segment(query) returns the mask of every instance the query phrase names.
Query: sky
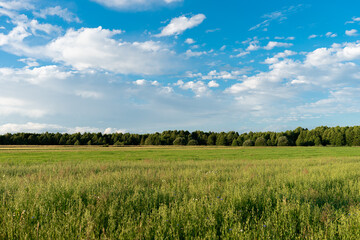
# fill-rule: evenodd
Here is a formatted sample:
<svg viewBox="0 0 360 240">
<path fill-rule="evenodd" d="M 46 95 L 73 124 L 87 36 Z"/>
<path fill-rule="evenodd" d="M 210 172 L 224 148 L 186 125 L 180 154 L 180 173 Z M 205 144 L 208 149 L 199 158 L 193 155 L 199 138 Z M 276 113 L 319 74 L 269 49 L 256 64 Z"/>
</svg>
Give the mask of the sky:
<svg viewBox="0 0 360 240">
<path fill-rule="evenodd" d="M 360 2 L 355 0 L 331 1 L 302 1 L 298 0 L 250 1 L 227 0 L 221 1 L 185 0 L 0 0 L 0 134 L 19 132 L 95 132 L 112 133 L 117 132 L 148 133 L 167 130 L 238 131 L 281 131 L 293 129 L 299 126 L 310 129 L 320 126 L 351 126 L 360 124 Z"/>
</svg>

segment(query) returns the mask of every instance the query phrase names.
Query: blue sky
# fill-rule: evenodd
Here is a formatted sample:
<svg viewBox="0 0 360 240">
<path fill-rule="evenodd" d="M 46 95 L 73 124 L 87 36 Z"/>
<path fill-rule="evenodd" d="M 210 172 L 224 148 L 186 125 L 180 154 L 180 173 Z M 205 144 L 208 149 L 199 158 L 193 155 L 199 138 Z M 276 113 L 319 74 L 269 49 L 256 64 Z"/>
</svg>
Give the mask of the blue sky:
<svg viewBox="0 0 360 240">
<path fill-rule="evenodd" d="M 35 0 L 0 0 L 0 133 L 13 132 L 106 132 L 132 132 L 141 133 L 176 129 L 214 131 L 280 131 L 299 127 L 313 128 L 322 125 L 334 126 L 360 125 L 360 2 L 355 0 L 333 1 L 244 1 L 228 0 L 224 1 L 154 0 L 57 0 L 53 1 Z"/>
</svg>

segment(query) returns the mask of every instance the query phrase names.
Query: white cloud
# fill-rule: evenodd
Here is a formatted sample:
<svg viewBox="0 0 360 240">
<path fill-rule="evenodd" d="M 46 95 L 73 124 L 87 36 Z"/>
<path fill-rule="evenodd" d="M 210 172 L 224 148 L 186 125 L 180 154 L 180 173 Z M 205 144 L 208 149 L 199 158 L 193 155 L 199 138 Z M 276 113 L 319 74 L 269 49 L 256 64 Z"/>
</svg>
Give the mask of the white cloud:
<svg viewBox="0 0 360 240">
<path fill-rule="evenodd" d="M 185 41 L 185 43 L 189 44 L 193 44 L 196 42 L 191 38 L 187 38 Z"/>
<path fill-rule="evenodd" d="M 296 55 L 297 53 L 293 51 L 287 50 L 283 51 L 285 52 L 277 53 L 274 57 L 270 58 L 267 58 L 265 61 L 266 64 L 273 64 L 279 62 L 279 58 L 285 58 L 289 56 Z"/>
<path fill-rule="evenodd" d="M 201 51 L 199 52 L 193 51 L 189 49 L 189 50 L 186 51 L 185 55 L 188 57 L 200 57 L 200 56 L 208 54 L 209 53 L 205 51 Z"/>
<path fill-rule="evenodd" d="M 220 86 L 216 81 L 212 80 L 208 83 L 208 87 L 212 88 L 216 88 Z"/>
<path fill-rule="evenodd" d="M 247 47 L 246 51 L 255 51 L 261 48 L 259 45 L 259 41 L 255 39 L 256 40 L 254 40 L 250 42 L 248 47 Z"/>
<path fill-rule="evenodd" d="M 76 91 L 76 95 L 81 97 L 87 99 L 87 98 L 98 99 L 102 98 L 103 95 L 101 93 L 93 91 L 89 91 L 79 90 L 81 91 Z"/>
<path fill-rule="evenodd" d="M 51 7 L 44 9 L 42 9 L 38 12 L 34 12 L 33 14 L 37 17 L 46 19 L 48 15 L 49 16 L 57 16 L 63 19 L 68 22 L 75 22 L 79 23 L 81 22 L 79 18 L 74 14 L 67 9 L 66 8 L 64 9 L 59 6 L 55 6 L 57 7 Z"/>
<path fill-rule="evenodd" d="M 182 89 L 187 90 L 191 90 L 195 93 L 196 97 L 200 97 L 204 96 L 209 95 L 210 91 L 209 89 L 203 81 L 190 81 L 185 83 L 181 80 L 178 80 L 176 84 L 175 85 L 180 87 Z"/>
<path fill-rule="evenodd" d="M 35 60 L 37 59 L 31 58 L 22 58 L 24 59 L 20 59 L 17 61 L 23 62 L 28 68 L 35 67 L 39 66 L 39 63 Z"/>
<path fill-rule="evenodd" d="M 336 33 L 328 32 L 326 33 L 326 37 L 328 37 L 332 38 L 337 37 L 337 34 Z"/>
<path fill-rule="evenodd" d="M 269 50 L 271 50 L 276 47 L 290 47 L 294 45 L 291 43 L 285 43 L 281 42 L 269 41 L 267 45 L 267 46 L 264 47 L 264 49 Z"/>
<path fill-rule="evenodd" d="M 146 74 L 144 75 L 158 74 L 172 70 L 173 64 L 169 68 L 169 63 L 173 60 L 174 54 L 159 42 L 150 41 L 144 42 L 125 42 L 113 39 L 113 37 L 122 32 L 118 30 L 109 30 L 100 27 L 96 28 L 82 28 L 78 30 L 69 29 L 65 35 L 53 41 L 45 47 L 45 54 L 56 62 L 60 62 L 73 67 L 79 70 L 85 70 L 89 69 L 102 70 L 125 74 Z"/>
<path fill-rule="evenodd" d="M 267 28 L 271 23 L 275 21 L 280 22 L 286 20 L 288 15 L 295 13 L 304 6 L 300 4 L 300 5 L 295 6 L 291 6 L 287 8 L 280 11 L 276 11 L 268 14 L 266 14 L 261 17 L 266 19 L 262 22 L 250 28 L 249 31 L 252 31 L 257 29 L 261 29 L 265 31 L 269 30 Z"/>
<path fill-rule="evenodd" d="M 146 85 L 147 81 L 144 79 L 140 79 L 135 81 L 134 80 L 134 84 L 140 86 Z"/>
<path fill-rule="evenodd" d="M 72 72 L 64 71 L 56 65 L 51 65 L 47 66 L 37 67 L 30 68 L 32 67 L 27 66 L 23 68 L 0 68 L 0 82 L 19 82 L 24 81 L 33 84 L 41 84 L 45 82 L 56 80 L 63 80 L 68 78 L 72 76 Z"/>
<path fill-rule="evenodd" d="M 310 39 L 317 38 L 319 36 L 314 34 L 312 35 L 311 35 L 307 38 Z"/>
<path fill-rule="evenodd" d="M 3 116 L 18 115 L 26 117 L 39 118 L 43 116 L 48 112 L 44 110 L 34 107 L 32 103 L 31 102 L 16 98 L 0 97 L 0 116 Z"/>
<path fill-rule="evenodd" d="M 353 30 L 346 30 L 345 33 L 347 36 L 357 36 L 358 35 L 358 31 L 355 29 L 351 29 Z"/>
<path fill-rule="evenodd" d="M 249 51 L 245 51 L 241 49 L 237 49 L 239 50 L 235 50 L 239 52 L 238 54 L 234 56 L 232 55 L 229 57 L 242 57 L 247 55 L 251 53 Z"/>
<path fill-rule="evenodd" d="M 241 74 L 242 76 L 245 72 L 246 74 L 247 69 L 242 69 L 244 70 L 235 70 L 230 72 L 226 71 L 222 71 L 218 72 L 217 70 L 213 70 L 208 73 L 207 75 L 202 75 L 202 74 L 198 77 L 200 77 L 204 80 L 215 80 L 213 79 L 222 80 L 229 80 L 238 79 Z"/>
<path fill-rule="evenodd" d="M 157 81 L 150 81 L 143 79 L 139 79 L 135 81 L 132 83 L 139 86 L 151 85 L 154 86 L 158 86 L 161 84 Z"/>
<path fill-rule="evenodd" d="M 184 0 L 91 0 L 109 8 L 114 8 L 120 10 L 146 10 L 156 6 L 165 6 L 173 4 L 177 2 L 181 2 Z"/>
<path fill-rule="evenodd" d="M 106 128 L 104 132 L 104 134 L 120 133 L 125 133 L 128 132 L 124 129 L 118 129 L 110 128 Z"/>
<path fill-rule="evenodd" d="M 21 9 L 29 10 L 34 9 L 34 5 L 29 2 L 31 1 L 27 0 L 20 0 L 22 1 L 14 0 L 9 1 L 7 0 L 2 0 L 0 3 L 0 7 L 5 9 L 12 10 L 23 10 Z"/>
<path fill-rule="evenodd" d="M 208 33 L 211 33 L 216 32 L 222 30 L 220 28 L 217 28 L 213 29 L 209 29 L 204 32 Z"/>
<path fill-rule="evenodd" d="M 332 114 L 355 113 L 359 113 L 360 111 L 359 104 L 360 106 L 360 101 L 359 94 L 360 88 L 345 87 L 341 89 L 335 90 L 330 92 L 328 97 L 314 102 L 304 104 L 297 107 L 294 110 L 302 114 L 315 115 L 323 114 L 326 115 Z"/>
<path fill-rule="evenodd" d="M 0 134 L 13 133 L 22 133 L 20 132 L 29 133 L 35 133 L 54 132 L 67 133 L 71 134 L 80 132 L 81 133 L 89 132 L 93 133 L 102 132 L 103 134 L 122 133 L 124 133 L 128 131 L 124 129 L 107 128 L 105 129 L 90 127 L 75 127 L 71 128 L 62 126 L 57 124 L 52 124 L 40 123 L 28 122 L 23 124 L 11 123 L 0 125 Z"/>
<path fill-rule="evenodd" d="M 225 50 L 227 46 L 225 45 L 223 45 L 220 49 L 220 51 L 224 51 Z"/>
<path fill-rule="evenodd" d="M 25 132 L 26 133 L 40 133 L 48 131 L 55 132 L 61 132 L 65 129 L 64 128 L 58 125 L 54 124 L 46 124 L 27 122 L 29 123 L 21 124 L 17 124 L 11 123 L 0 125 L 0 134 L 13 133 Z"/>
<path fill-rule="evenodd" d="M 205 19 L 206 18 L 204 14 L 198 14 L 189 18 L 185 16 L 181 16 L 176 18 L 173 18 L 168 25 L 163 28 L 160 34 L 156 35 L 158 37 L 170 36 L 182 34 L 185 30 L 193 28 L 197 26 L 202 23 Z"/>
<path fill-rule="evenodd" d="M 25 15 L 14 12 L 7 15 L 11 19 L 11 23 L 15 25 L 12 30 L 6 34 L 0 33 L 0 47 L 5 51 L 18 55 L 28 55 L 33 54 L 37 51 L 36 47 L 31 47 L 27 46 L 24 42 L 25 39 L 31 36 L 41 37 L 44 38 L 53 37 L 53 34 L 59 34 L 61 31 L 61 27 L 56 26 L 49 24 L 44 24 L 40 23 L 36 20 L 31 20 Z M 0 9 L 0 16 L 1 14 L 1 7 Z"/>
<path fill-rule="evenodd" d="M 295 115 L 299 115 L 306 110 L 295 107 L 302 106 L 304 102 L 310 101 L 306 96 L 308 91 L 327 92 L 337 92 L 341 90 L 342 93 L 346 93 L 347 86 L 353 86 L 358 89 L 360 76 L 360 66 L 353 61 L 360 60 L 360 43 L 355 43 L 333 44 L 332 48 L 320 48 L 307 54 L 304 61 L 294 60 L 286 58 L 288 56 L 294 54 L 293 52 L 281 53 L 277 57 L 286 57 L 284 59 L 270 62 L 269 72 L 261 72 L 255 75 L 244 77 L 240 83 L 233 84 L 232 86 L 225 90 L 225 93 L 233 94 L 237 100 L 239 105 L 260 116 L 278 114 L 285 114 L 282 111 L 292 112 L 288 109 L 291 109 Z M 360 111 L 360 107 L 351 104 L 353 110 Z M 320 109 L 320 104 L 313 104 L 315 110 L 317 105 Z M 324 103 L 330 100 L 324 100 L 319 102 Z M 331 101 L 335 101 L 332 94 Z M 357 90 L 351 91 L 357 94 Z M 347 97 L 348 101 L 352 97 Z M 293 104 L 294 108 L 290 108 Z"/>
<path fill-rule="evenodd" d="M 360 22 L 360 17 L 354 17 L 353 16 L 352 21 L 348 21 L 344 24 L 350 24 L 358 22 Z"/>
</svg>

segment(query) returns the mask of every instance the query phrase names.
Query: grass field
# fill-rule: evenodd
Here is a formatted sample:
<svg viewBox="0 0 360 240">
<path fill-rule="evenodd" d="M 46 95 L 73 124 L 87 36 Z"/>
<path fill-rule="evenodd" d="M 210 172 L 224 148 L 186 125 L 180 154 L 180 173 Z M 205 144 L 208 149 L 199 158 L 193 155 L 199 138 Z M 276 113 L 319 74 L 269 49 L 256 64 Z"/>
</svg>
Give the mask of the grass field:
<svg viewBox="0 0 360 240">
<path fill-rule="evenodd" d="M 129 147 L 125 148 L 83 147 L 6 147 L 0 147 L 0 239 L 360 239 L 360 148 L 350 147 L 333 148 L 325 147 L 232 148 L 198 147 Z"/>
</svg>

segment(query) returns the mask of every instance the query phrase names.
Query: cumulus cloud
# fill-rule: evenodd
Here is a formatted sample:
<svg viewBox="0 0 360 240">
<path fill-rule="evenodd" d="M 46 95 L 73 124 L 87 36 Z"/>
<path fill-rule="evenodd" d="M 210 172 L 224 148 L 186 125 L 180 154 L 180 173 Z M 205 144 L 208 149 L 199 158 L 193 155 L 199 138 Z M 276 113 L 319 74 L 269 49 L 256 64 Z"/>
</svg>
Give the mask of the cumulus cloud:
<svg viewBox="0 0 360 240">
<path fill-rule="evenodd" d="M 33 84 L 40 84 L 48 81 L 61 80 L 67 79 L 74 74 L 70 71 L 64 71 L 59 67 L 55 65 L 48 65 L 50 66 L 35 67 L 31 67 L 27 66 L 23 68 L 0 68 L 0 82 L 19 82 L 24 81 Z"/>
<path fill-rule="evenodd" d="M 285 52 L 277 53 L 274 57 L 270 58 L 267 58 L 265 61 L 266 64 L 273 64 L 279 62 L 280 57 L 281 58 L 285 58 L 289 56 L 296 55 L 297 53 L 293 51 L 287 50 L 283 51 Z"/>
<path fill-rule="evenodd" d="M 193 51 L 189 49 L 189 51 L 188 49 L 185 53 L 186 57 L 190 58 L 191 57 L 200 57 L 200 56 L 208 54 L 208 52 L 206 51 Z"/>
<path fill-rule="evenodd" d="M 119 133 L 125 133 L 127 132 L 126 129 L 118 129 L 110 128 L 106 128 L 104 132 L 104 134 L 108 134 Z"/>
<path fill-rule="evenodd" d="M 78 70 L 82 70 L 93 69 L 109 71 L 124 74 L 143 74 L 145 75 L 158 74 L 171 70 L 168 63 L 173 60 L 174 54 L 159 42 L 150 41 L 142 42 L 126 42 L 113 39 L 114 36 L 122 32 L 119 30 L 109 30 L 99 27 L 97 28 L 82 28 L 78 30 L 71 29 L 67 31 L 65 35 L 56 39 L 45 47 L 45 54 L 56 62 L 60 62 L 73 67 Z"/>
<path fill-rule="evenodd" d="M 212 80 L 208 83 L 208 87 L 212 88 L 216 88 L 220 86 L 216 81 Z"/>
<path fill-rule="evenodd" d="M 33 36 L 45 38 L 60 34 L 61 30 L 61 27 L 45 23 L 46 24 L 40 23 L 36 20 L 32 19 L 28 19 L 26 15 L 15 12 L 8 13 L 7 15 L 10 19 L 10 22 L 15 26 L 6 34 L 0 32 L 0 47 L 5 51 L 18 55 L 23 55 L 27 56 L 37 54 L 35 53 L 39 51 L 35 47 L 31 47 L 25 44 L 24 41 L 27 37 Z M 0 7 L 0 15 L 2 13 Z"/>
<path fill-rule="evenodd" d="M 291 104 L 295 104 L 293 110 L 298 113 L 301 109 L 295 106 L 301 106 L 306 99 L 302 99 L 306 94 L 307 91 L 319 91 L 319 87 L 324 92 L 329 91 L 330 93 L 339 92 L 345 93 L 348 86 L 351 85 L 357 88 L 360 77 L 360 66 L 353 62 L 360 59 L 360 43 L 346 43 L 342 44 L 333 44 L 331 48 L 320 48 L 308 53 L 303 61 L 288 59 L 287 57 L 296 54 L 292 51 L 281 53 L 276 56 L 277 60 L 270 62 L 269 71 L 265 72 L 261 72 L 255 75 L 244 77 L 241 82 L 233 85 L 225 90 L 225 93 L 233 94 L 241 106 L 247 106 L 257 113 L 263 114 L 280 111 L 282 107 L 289 111 Z M 318 101 L 311 106 L 319 106 L 329 100 Z M 339 101 L 339 98 L 334 98 L 335 94 L 331 94 L 330 101 Z M 277 110 L 271 106 L 278 106 Z M 284 59 L 279 60 L 280 57 Z"/>
<path fill-rule="evenodd" d="M 187 38 L 185 41 L 185 43 L 189 44 L 193 44 L 196 42 L 191 38 Z"/>
<path fill-rule="evenodd" d="M 261 48 L 259 45 L 259 40 L 256 39 L 250 42 L 248 47 L 247 47 L 246 51 L 255 51 Z"/>
<path fill-rule="evenodd" d="M 290 47 L 294 45 L 291 43 L 277 42 L 273 41 L 269 41 L 267 45 L 263 48 L 266 50 L 271 50 L 276 47 Z"/>
<path fill-rule="evenodd" d="M 37 17 L 46 19 L 48 15 L 49 16 L 57 16 L 63 19 L 68 22 L 75 22 L 79 23 L 81 22 L 79 18 L 74 14 L 67 9 L 66 8 L 64 9 L 59 6 L 55 6 L 57 7 L 51 7 L 43 9 L 42 9 L 38 12 L 34 12 L 33 14 Z"/>
<path fill-rule="evenodd" d="M 162 29 L 161 33 L 156 35 L 158 37 L 170 36 L 182 34 L 185 30 L 193 28 L 201 24 L 205 19 L 206 18 L 204 14 L 198 14 L 191 17 L 182 16 L 175 18 L 172 19 L 169 24 Z"/>
<path fill-rule="evenodd" d="M 133 82 L 136 85 L 141 86 L 150 85 L 157 86 L 161 84 L 157 81 L 150 81 L 143 79 L 139 79 Z"/>
<path fill-rule="evenodd" d="M 168 6 L 175 3 L 184 1 L 182 0 L 91 0 L 109 8 L 114 8 L 120 10 L 147 10 L 153 7 L 160 6 Z"/>
<path fill-rule="evenodd" d="M 346 30 L 345 33 L 347 36 L 357 36 L 358 35 L 358 31 L 356 29 L 352 29 L 350 30 Z"/>
<path fill-rule="evenodd" d="M 185 82 L 185 83 L 181 80 L 180 80 L 175 84 L 178 86 L 182 89 L 187 90 L 191 90 L 195 93 L 196 97 L 200 97 L 205 96 L 209 94 L 209 89 L 203 81 L 193 81 Z"/>
</svg>

